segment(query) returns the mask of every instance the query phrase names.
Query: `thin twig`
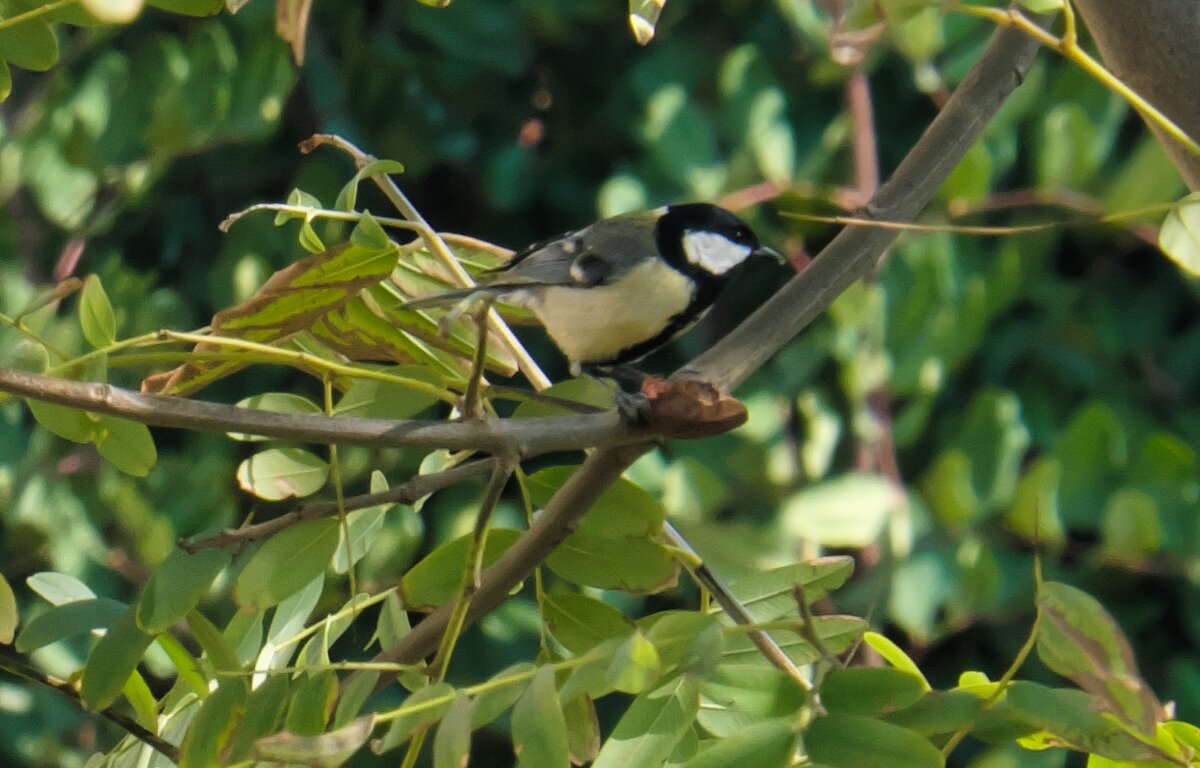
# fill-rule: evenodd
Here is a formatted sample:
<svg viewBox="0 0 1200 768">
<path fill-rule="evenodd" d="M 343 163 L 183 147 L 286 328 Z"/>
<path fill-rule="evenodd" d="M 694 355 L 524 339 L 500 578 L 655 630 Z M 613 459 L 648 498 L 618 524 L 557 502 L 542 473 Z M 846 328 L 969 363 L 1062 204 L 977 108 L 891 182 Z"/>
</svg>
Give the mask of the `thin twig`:
<svg viewBox="0 0 1200 768">
<path fill-rule="evenodd" d="M 180 758 L 179 748 L 146 728 L 135 720 L 122 713 L 106 707 L 96 713 L 146 745 L 156 750 L 177 765 Z M 0 670 L 33 683 L 49 687 L 83 707 L 79 692 L 68 682 L 34 669 L 23 662 L 4 654 L 0 654 Z"/>
<path fill-rule="evenodd" d="M 749 626 L 754 624 L 755 620 L 743 603 L 737 599 L 727 584 L 710 569 L 682 536 L 668 523 L 664 523 L 664 534 L 672 546 L 686 552 L 690 557 L 679 558 L 692 576 L 716 601 L 722 610 L 738 625 Z M 770 663 L 793 678 L 804 690 L 811 691 L 811 685 L 794 663 L 765 629 L 753 629 L 748 632 L 748 637 Z"/>
<path fill-rule="evenodd" d="M 386 491 L 344 498 L 344 509 L 348 512 L 384 504 L 411 504 L 424 497 L 491 469 L 495 464 L 495 459 L 488 458 L 465 464 L 434 474 L 417 476 L 402 484 Z M 178 546 L 190 553 L 212 548 L 225 548 L 266 538 L 301 522 L 333 516 L 339 513 L 338 503 L 329 502 L 304 506 L 260 523 L 225 530 L 220 533 L 190 542 L 180 541 Z"/>
</svg>

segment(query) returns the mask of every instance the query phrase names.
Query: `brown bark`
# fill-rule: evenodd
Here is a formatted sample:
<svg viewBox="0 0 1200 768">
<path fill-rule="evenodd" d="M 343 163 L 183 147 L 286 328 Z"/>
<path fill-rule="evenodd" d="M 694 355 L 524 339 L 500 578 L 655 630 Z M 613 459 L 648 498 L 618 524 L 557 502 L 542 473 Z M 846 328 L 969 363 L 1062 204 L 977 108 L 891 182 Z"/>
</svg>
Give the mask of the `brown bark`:
<svg viewBox="0 0 1200 768">
<path fill-rule="evenodd" d="M 1194 139 L 1200 136 L 1200 31 L 1200 3 L 1195 0 L 1073 0 L 1075 5 L 1095 41 L 1106 66 L 1119 78 L 1160 110 Z M 1154 124 L 1149 124 L 1190 188 L 1194 190 L 1200 189 L 1200 158 L 1168 136 Z"/>
</svg>

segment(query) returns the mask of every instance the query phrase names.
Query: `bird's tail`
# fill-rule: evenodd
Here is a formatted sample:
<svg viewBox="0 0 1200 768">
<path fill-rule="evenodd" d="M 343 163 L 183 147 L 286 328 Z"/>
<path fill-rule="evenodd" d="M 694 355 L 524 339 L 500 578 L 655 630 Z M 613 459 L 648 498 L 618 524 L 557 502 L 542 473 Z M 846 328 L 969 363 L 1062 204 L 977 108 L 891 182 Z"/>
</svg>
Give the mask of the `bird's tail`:
<svg viewBox="0 0 1200 768">
<path fill-rule="evenodd" d="M 485 287 L 475 286 L 473 287 L 451 290 L 436 294 L 407 301 L 401 304 L 396 308 L 408 310 L 416 310 L 451 306 L 475 295 L 493 295 L 495 292 Z"/>
</svg>

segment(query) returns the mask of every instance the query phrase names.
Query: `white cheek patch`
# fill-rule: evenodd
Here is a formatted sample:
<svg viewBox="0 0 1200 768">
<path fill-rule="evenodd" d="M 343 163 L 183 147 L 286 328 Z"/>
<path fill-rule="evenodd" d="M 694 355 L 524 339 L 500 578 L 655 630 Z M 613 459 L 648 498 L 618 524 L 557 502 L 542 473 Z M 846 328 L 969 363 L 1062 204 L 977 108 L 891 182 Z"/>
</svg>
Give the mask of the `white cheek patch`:
<svg viewBox="0 0 1200 768">
<path fill-rule="evenodd" d="M 689 230 L 684 233 L 682 240 L 683 250 L 689 262 L 714 275 L 720 275 L 725 273 L 744 262 L 752 254 L 749 246 L 733 242 L 719 234 L 705 231 Z"/>
</svg>

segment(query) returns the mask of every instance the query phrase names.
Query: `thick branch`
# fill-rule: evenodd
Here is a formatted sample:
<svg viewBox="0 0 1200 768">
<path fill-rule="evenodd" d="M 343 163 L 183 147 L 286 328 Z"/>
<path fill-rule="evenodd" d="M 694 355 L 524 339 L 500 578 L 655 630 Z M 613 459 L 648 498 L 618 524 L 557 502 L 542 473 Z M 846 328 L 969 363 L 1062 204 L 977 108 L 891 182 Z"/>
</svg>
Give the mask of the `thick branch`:
<svg viewBox="0 0 1200 768">
<path fill-rule="evenodd" d="M 158 426 L 217 432 L 232 432 L 312 443 L 478 451 L 527 457 L 558 451 L 625 444 L 646 439 L 647 435 L 627 426 L 615 410 L 581 415 L 498 420 L 436 421 L 404 421 L 327 416 L 316 414 L 283 414 L 161 395 L 143 394 L 105 384 L 78 382 L 0 368 L 0 392 Z"/>
<path fill-rule="evenodd" d="M 800 273 L 726 337 L 676 373 L 677 377 L 702 379 L 725 391 L 733 390 L 826 309 L 835 298 L 870 271 L 898 235 L 898 231 L 869 227 L 847 227 Z M 978 137 L 1007 95 L 1020 83 L 1039 46 L 1016 30 L 999 30 L 992 43 L 888 181 L 879 190 L 863 213 L 872 219 L 907 223 L 917 216 Z"/>
<path fill-rule="evenodd" d="M 989 121 L 1005 97 L 1018 85 L 1037 51 L 1037 43 L 1015 30 L 1001 30 L 940 114 L 867 208 L 871 215 L 894 221 L 910 221 L 922 210 Z M 869 273 L 896 236 L 894 232 L 867 228 L 846 228 L 805 270 L 718 345 L 675 375 L 701 378 L 726 389 L 736 386 L 796 335 L 853 282 Z M 471 605 L 467 620 L 472 622 L 494 609 L 568 536 L 593 503 L 652 444 L 642 443 L 601 449 L 592 454 L 555 495 L 529 530 L 483 574 L 481 587 Z M 420 623 L 400 643 L 380 654 L 377 660 L 414 664 L 434 652 L 449 623 L 450 606 L 442 606 Z"/>
<path fill-rule="evenodd" d="M 652 447 L 650 442 L 599 450 L 588 457 L 583 464 L 558 491 L 529 528 L 502 556 L 483 572 L 478 589 L 473 596 L 466 617 L 464 626 L 474 622 L 491 611 L 572 533 L 581 517 L 634 460 Z M 415 663 L 436 650 L 451 618 L 451 604 L 439 608 L 414 627 L 399 644 L 380 653 L 373 661 L 398 661 Z"/>
<path fill-rule="evenodd" d="M 1192 137 L 1200 136 L 1200 59 L 1196 54 L 1197 42 L 1200 38 L 1200 11 L 1195 0 L 1074 0 L 1109 69 L 1127 85 L 1144 97 Z M 1192 191 L 1200 188 L 1200 158 L 1166 135 L 1156 123 L 1148 122 Z"/>
</svg>

